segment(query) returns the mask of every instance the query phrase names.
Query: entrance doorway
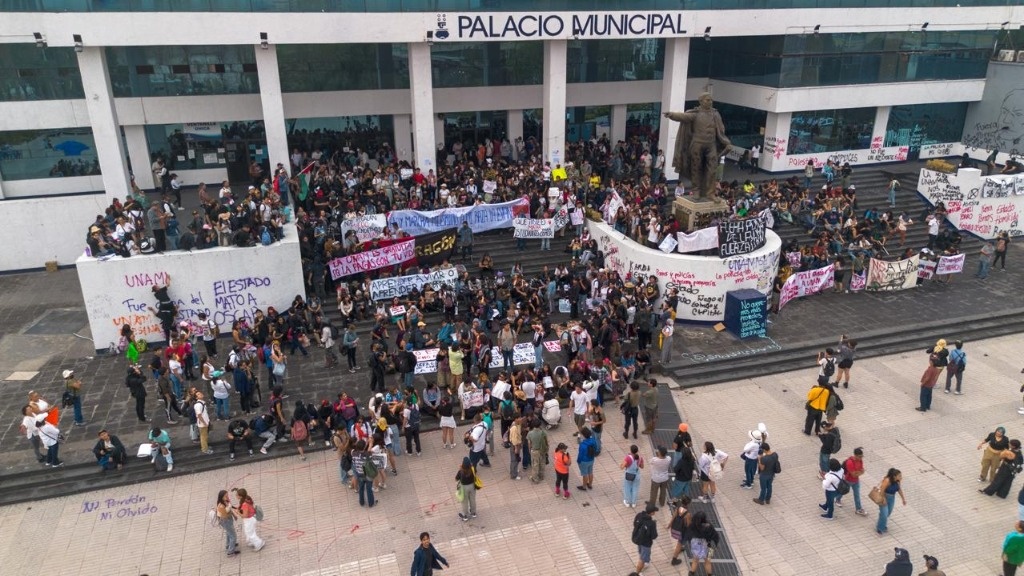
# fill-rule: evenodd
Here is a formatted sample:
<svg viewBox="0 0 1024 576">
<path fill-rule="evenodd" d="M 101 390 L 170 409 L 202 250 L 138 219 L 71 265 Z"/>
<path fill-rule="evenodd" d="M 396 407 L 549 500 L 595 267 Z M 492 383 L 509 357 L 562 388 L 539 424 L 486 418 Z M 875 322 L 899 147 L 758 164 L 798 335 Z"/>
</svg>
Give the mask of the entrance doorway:
<svg viewBox="0 0 1024 576">
<path fill-rule="evenodd" d="M 225 159 L 227 167 L 227 174 L 232 190 L 238 198 L 240 194 L 245 194 L 249 185 L 254 184 L 249 171 L 251 161 L 255 160 L 262 164 L 266 157 L 266 143 L 261 141 L 239 140 L 226 140 L 225 145 Z M 264 175 L 269 174 L 265 171 L 268 167 L 264 166 Z"/>
<path fill-rule="evenodd" d="M 444 122 L 444 139 L 446 150 L 450 155 L 460 149 L 473 155 L 478 144 L 484 144 L 489 140 L 498 140 L 499 142 L 507 137 L 507 111 L 481 111 L 477 112 L 453 113 L 443 114 Z"/>
</svg>

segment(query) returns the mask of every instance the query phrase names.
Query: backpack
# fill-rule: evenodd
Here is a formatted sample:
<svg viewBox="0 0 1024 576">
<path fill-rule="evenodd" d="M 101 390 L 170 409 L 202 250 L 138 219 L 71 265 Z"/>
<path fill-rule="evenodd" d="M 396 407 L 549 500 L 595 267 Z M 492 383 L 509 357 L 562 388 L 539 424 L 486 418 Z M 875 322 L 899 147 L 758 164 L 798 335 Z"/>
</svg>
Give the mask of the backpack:
<svg viewBox="0 0 1024 576">
<path fill-rule="evenodd" d="M 363 470 L 363 475 L 368 479 L 372 480 L 376 478 L 378 474 L 378 468 L 374 463 L 371 457 L 367 456 L 362 466 Z"/>
<path fill-rule="evenodd" d="M 415 356 L 411 353 L 407 351 L 401 353 L 398 359 L 398 364 L 397 369 L 399 372 L 406 373 L 414 371 Z"/>
<path fill-rule="evenodd" d="M 501 403 L 501 418 L 505 420 L 511 420 L 515 418 L 516 414 L 516 406 L 512 401 L 508 400 L 503 400 Z"/>
<path fill-rule="evenodd" d="M 300 420 L 296 420 L 292 425 L 291 430 L 292 441 L 299 442 L 305 441 L 308 436 L 308 429 L 304 421 Z"/>
<path fill-rule="evenodd" d="M 841 495 L 845 495 L 849 493 L 851 488 L 850 484 L 840 475 L 836 474 L 839 479 L 839 482 L 836 487 L 836 492 Z"/>
<path fill-rule="evenodd" d="M 337 340 L 339 337 L 338 329 L 335 325 L 331 324 L 329 324 L 330 331 L 331 337 L 333 340 Z"/>
<path fill-rule="evenodd" d="M 713 455 L 709 470 L 709 476 L 712 480 L 716 482 L 721 480 L 724 474 L 721 463 Z"/>
<path fill-rule="evenodd" d="M 649 528 L 648 523 L 643 517 L 645 513 L 641 512 L 634 519 L 632 535 L 631 540 L 634 544 L 641 545 L 649 540 Z"/>
<path fill-rule="evenodd" d="M 780 461 L 778 457 L 776 457 L 774 465 L 773 470 L 775 474 L 778 474 L 782 472 L 782 469 Z"/>
<path fill-rule="evenodd" d="M 421 414 L 419 409 L 410 409 L 410 413 L 407 424 L 409 428 L 418 428 L 421 423 Z"/>
<path fill-rule="evenodd" d="M 840 396 L 833 391 L 832 395 L 833 394 L 835 398 L 835 409 L 838 411 L 842 411 L 845 407 L 843 402 Z"/>
<path fill-rule="evenodd" d="M 838 429 L 834 428 L 830 433 L 834 436 L 832 448 L 830 453 L 835 454 L 840 452 L 842 447 L 841 435 Z"/>
<path fill-rule="evenodd" d="M 827 377 L 831 377 L 835 372 L 835 359 L 828 359 L 823 367 L 822 372 L 823 370 L 823 375 Z"/>
<path fill-rule="evenodd" d="M 272 245 L 272 238 L 267 227 L 264 226 L 261 232 L 260 239 L 262 245 L 267 246 Z"/>
</svg>

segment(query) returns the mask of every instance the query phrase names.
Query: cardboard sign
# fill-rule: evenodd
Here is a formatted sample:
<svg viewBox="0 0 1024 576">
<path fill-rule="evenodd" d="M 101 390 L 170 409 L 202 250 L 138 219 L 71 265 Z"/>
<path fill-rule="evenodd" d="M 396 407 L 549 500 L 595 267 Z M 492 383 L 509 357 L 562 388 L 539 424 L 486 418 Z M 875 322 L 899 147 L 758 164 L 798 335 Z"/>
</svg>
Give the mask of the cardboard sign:
<svg viewBox="0 0 1024 576">
<path fill-rule="evenodd" d="M 750 253 L 763 247 L 766 241 L 766 226 L 764 220 L 756 217 L 737 220 L 728 220 L 720 222 L 718 226 L 719 246 L 720 256 L 724 258 L 732 256 Z"/>
<path fill-rule="evenodd" d="M 918 267 L 918 278 L 926 280 L 932 279 L 933 277 L 938 263 L 936 261 L 928 260 L 920 260 Z"/>
<path fill-rule="evenodd" d="M 484 402 L 484 392 L 480 390 L 460 394 L 460 401 L 463 408 L 471 408 L 483 406 Z"/>
<path fill-rule="evenodd" d="M 390 316 L 394 317 L 403 316 L 406 314 L 406 309 L 404 305 L 397 306 L 393 306 L 389 308 L 389 312 Z"/>
<path fill-rule="evenodd" d="M 659 249 L 663 252 L 668 253 L 672 253 L 675 249 L 678 243 L 677 240 L 670 235 L 667 235 L 661 243 L 660 242 Z"/>
<path fill-rule="evenodd" d="M 867 274 L 866 270 L 858 274 L 852 274 L 849 286 L 849 291 L 854 292 L 864 290 L 866 287 L 866 280 Z"/>
<path fill-rule="evenodd" d="M 538 219 L 516 218 L 513 222 L 515 238 L 529 239 L 534 238 L 553 238 L 555 230 L 554 219 Z"/>
<path fill-rule="evenodd" d="M 380 238 L 384 229 L 387 227 L 387 220 L 386 215 L 381 214 L 368 215 L 358 216 L 354 218 L 346 219 L 342 222 L 341 229 L 343 237 L 347 235 L 350 231 L 354 231 L 360 243 L 369 241 Z"/>
</svg>

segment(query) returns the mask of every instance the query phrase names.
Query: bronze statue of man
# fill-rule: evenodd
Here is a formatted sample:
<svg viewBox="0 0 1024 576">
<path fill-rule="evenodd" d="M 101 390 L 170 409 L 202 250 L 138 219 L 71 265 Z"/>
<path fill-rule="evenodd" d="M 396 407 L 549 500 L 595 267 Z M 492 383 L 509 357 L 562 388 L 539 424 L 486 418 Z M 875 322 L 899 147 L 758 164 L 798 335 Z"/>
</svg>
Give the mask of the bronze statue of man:
<svg viewBox="0 0 1024 576">
<path fill-rule="evenodd" d="M 678 129 L 673 160 L 673 166 L 681 176 L 685 175 L 689 178 L 697 196 L 701 198 L 717 198 L 716 181 L 716 171 L 721 158 L 729 149 L 731 143 L 725 134 L 723 122 L 718 111 L 712 107 L 712 97 L 708 92 L 700 95 L 698 107 L 682 113 L 676 112 L 665 112 L 664 116 L 681 124 Z"/>
</svg>

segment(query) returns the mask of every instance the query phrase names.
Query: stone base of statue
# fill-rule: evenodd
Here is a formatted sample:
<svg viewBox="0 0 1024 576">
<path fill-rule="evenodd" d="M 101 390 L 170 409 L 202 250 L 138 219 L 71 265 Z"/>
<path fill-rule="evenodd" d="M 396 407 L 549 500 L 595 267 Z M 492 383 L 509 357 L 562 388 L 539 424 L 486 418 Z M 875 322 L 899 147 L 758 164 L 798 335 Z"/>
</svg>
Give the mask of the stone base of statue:
<svg viewBox="0 0 1024 576">
<path fill-rule="evenodd" d="M 694 196 L 684 196 L 675 198 L 673 205 L 673 213 L 680 224 L 681 230 L 688 233 L 710 226 L 712 220 L 716 218 L 727 217 L 731 212 L 727 202 L 719 198 L 701 198 Z"/>
</svg>

